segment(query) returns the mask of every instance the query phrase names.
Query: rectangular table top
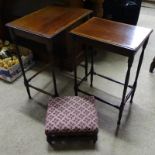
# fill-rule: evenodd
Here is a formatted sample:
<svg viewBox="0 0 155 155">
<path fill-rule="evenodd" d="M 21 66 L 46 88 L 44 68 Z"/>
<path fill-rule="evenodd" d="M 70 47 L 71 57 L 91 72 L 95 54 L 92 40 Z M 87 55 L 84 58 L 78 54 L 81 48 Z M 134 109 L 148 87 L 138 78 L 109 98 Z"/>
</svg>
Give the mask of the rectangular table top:
<svg viewBox="0 0 155 155">
<path fill-rule="evenodd" d="M 40 36 L 47 38 L 52 38 L 56 35 L 64 30 L 79 20 L 91 14 L 92 12 L 93 11 L 81 8 L 72 8 L 66 7 L 52 6 L 48 6 L 48 7 L 41 9 L 25 16 L 9 23 L 7 24 L 6 25 L 6 26 L 32 34 Z"/>
<path fill-rule="evenodd" d="M 126 24 L 108 20 L 102 19 L 97 17 L 93 17 L 85 23 L 77 27 L 71 31 L 71 34 L 79 36 L 93 40 L 103 43 L 104 43 L 131 50 L 136 51 L 138 50 L 147 38 L 152 32 L 154 30 L 150 29 Z"/>
</svg>

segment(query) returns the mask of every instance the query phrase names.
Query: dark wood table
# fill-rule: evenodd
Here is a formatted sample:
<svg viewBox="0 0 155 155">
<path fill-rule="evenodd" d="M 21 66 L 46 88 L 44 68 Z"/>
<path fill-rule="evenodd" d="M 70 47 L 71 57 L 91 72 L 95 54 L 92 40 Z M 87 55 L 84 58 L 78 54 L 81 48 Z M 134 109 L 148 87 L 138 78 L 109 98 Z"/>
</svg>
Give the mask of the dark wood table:
<svg viewBox="0 0 155 155">
<path fill-rule="evenodd" d="M 96 47 L 100 47 L 104 49 L 107 49 L 112 52 L 120 54 L 124 56 L 128 57 L 128 67 L 125 79 L 125 83 L 120 82 L 103 75 L 99 74 L 95 72 L 94 67 L 93 50 L 91 50 L 91 67 L 90 72 L 87 73 L 87 77 L 86 75 L 82 80 L 78 82 L 77 79 L 77 69 L 75 64 L 75 94 L 78 95 L 78 91 L 84 93 L 88 95 L 92 95 L 87 92 L 86 92 L 79 88 L 80 84 L 90 75 L 91 79 L 91 86 L 93 86 L 93 75 L 96 75 L 111 81 L 115 82 L 124 86 L 121 103 L 120 102 L 120 106 L 115 105 L 96 96 L 95 97 L 99 100 L 118 109 L 119 111 L 118 125 L 119 127 L 124 107 L 126 102 L 130 99 L 130 103 L 132 103 L 135 92 L 136 91 L 137 83 L 141 67 L 143 61 L 144 53 L 146 47 L 149 39 L 149 37 L 153 30 L 141 27 L 129 25 L 112 21 L 102 19 L 94 17 L 85 23 L 74 29 L 70 33 L 74 42 L 74 48 L 76 49 L 77 44 L 76 43 L 80 40 L 82 40 L 87 46 L 87 48 L 86 53 L 90 52 L 90 49 L 93 49 L 94 45 Z M 134 85 L 129 85 L 130 72 L 133 62 L 135 54 L 136 54 L 141 47 L 142 47 L 142 51 L 140 57 L 137 69 L 135 80 L 133 84 Z M 131 88 L 130 92 L 127 95 L 127 87 Z"/>
<path fill-rule="evenodd" d="M 21 18 L 11 22 L 5 25 L 9 28 L 9 29 L 12 39 L 15 44 L 17 43 L 17 37 L 20 37 L 32 40 L 40 43 L 45 45 L 48 53 L 49 60 L 52 62 L 54 61 L 53 56 L 52 49 L 53 51 L 53 39 L 58 35 L 66 31 L 66 32 L 70 30 L 76 26 L 80 23 L 85 21 L 86 20 L 91 16 L 92 16 L 92 11 L 86 9 L 76 8 L 61 7 L 55 6 L 49 6 L 47 7 L 42 9 L 25 16 Z M 48 65 L 44 67 L 38 72 L 30 78 L 28 80 L 26 77 L 20 54 L 18 47 L 17 46 L 17 50 L 19 61 L 21 66 L 24 79 L 24 83 L 26 87 L 29 97 L 30 98 L 31 98 L 30 91 L 29 87 L 30 87 L 39 91 L 46 94 L 54 96 L 52 94 L 41 89 L 31 85 L 29 82 L 46 68 Z M 54 67 L 52 67 L 53 82 L 54 84 L 55 96 L 58 96 L 57 88 L 56 84 L 56 80 L 54 71 Z"/>
</svg>

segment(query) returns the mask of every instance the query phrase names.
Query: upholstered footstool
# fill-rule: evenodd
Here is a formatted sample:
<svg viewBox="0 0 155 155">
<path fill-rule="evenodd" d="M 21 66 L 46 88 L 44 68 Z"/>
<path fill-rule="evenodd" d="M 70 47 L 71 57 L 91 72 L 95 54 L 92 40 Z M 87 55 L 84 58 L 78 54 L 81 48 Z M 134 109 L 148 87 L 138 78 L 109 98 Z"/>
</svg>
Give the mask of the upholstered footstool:
<svg viewBox="0 0 155 155">
<path fill-rule="evenodd" d="M 91 140 L 95 143 L 97 139 L 98 127 L 98 119 L 96 110 L 95 105 L 95 100 L 93 96 L 87 97 L 71 96 L 68 96 L 64 97 L 59 97 L 52 99 L 50 99 L 48 106 L 45 125 L 45 133 L 47 137 L 47 141 L 51 144 L 56 141 L 65 140 L 70 140 L 70 139 L 74 140 L 79 139 L 79 140 L 83 139 L 87 140 Z"/>
</svg>

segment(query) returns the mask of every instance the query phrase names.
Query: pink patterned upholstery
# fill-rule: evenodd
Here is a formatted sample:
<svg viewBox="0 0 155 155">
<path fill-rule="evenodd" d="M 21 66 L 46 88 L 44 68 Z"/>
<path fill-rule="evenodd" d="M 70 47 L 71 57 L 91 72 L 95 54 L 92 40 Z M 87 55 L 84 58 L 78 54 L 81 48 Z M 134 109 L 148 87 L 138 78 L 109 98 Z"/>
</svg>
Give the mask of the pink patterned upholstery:
<svg viewBox="0 0 155 155">
<path fill-rule="evenodd" d="M 96 134 L 98 131 L 98 121 L 97 114 L 95 106 L 95 101 L 94 97 L 80 97 L 76 96 L 70 97 L 72 96 L 68 96 L 66 97 L 58 97 L 50 100 L 48 106 L 47 114 L 46 118 L 45 131 L 46 135 L 62 135 L 64 134 L 71 135 L 80 134 L 78 135 L 85 134 Z"/>
</svg>

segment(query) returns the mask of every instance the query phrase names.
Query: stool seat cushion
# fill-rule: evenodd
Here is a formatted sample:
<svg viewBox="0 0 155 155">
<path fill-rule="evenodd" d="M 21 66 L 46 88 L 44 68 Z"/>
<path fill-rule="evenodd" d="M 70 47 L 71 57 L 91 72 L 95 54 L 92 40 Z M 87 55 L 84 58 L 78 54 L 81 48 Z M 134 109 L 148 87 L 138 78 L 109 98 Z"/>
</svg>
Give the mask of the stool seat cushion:
<svg viewBox="0 0 155 155">
<path fill-rule="evenodd" d="M 93 96 L 87 97 L 71 96 L 68 96 L 64 97 L 58 97 L 50 100 L 48 106 L 47 114 L 46 118 L 45 131 L 46 135 L 69 135 L 96 134 L 98 131 L 98 119 L 96 110 L 95 105 L 95 100 Z"/>
</svg>

